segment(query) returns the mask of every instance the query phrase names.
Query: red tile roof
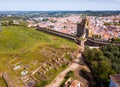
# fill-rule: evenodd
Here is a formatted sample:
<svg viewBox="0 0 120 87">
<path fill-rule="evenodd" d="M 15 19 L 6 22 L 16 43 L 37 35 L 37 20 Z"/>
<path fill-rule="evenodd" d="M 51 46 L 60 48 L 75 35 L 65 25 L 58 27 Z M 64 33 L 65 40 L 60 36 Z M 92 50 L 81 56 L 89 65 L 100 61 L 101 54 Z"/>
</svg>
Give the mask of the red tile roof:
<svg viewBox="0 0 120 87">
<path fill-rule="evenodd" d="M 78 80 L 74 80 L 71 84 L 70 87 L 76 87 L 80 87 L 80 83 Z M 79 86 L 78 86 L 78 85 L 79 85 Z"/>
</svg>

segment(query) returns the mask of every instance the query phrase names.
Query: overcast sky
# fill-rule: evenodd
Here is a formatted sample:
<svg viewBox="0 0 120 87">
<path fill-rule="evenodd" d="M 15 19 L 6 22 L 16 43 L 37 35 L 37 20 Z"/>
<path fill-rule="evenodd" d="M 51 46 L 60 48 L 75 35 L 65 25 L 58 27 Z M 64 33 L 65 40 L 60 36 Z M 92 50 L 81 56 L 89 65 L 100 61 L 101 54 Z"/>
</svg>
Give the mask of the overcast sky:
<svg viewBox="0 0 120 87">
<path fill-rule="evenodd" d="M 35 11 L 33 10 L 38 11 L 49 11 L 53 10 L 51 11 L 56 10 L 79 10 L 77 11 L 86 10 L 120 10 L 120 0 L 0 0 L 0 11 L 5 11 L 3 10 L 12 11 L 18 10 L 27 11 L 25 10 L 29 11 L 31 10 Z"/>
</svg>

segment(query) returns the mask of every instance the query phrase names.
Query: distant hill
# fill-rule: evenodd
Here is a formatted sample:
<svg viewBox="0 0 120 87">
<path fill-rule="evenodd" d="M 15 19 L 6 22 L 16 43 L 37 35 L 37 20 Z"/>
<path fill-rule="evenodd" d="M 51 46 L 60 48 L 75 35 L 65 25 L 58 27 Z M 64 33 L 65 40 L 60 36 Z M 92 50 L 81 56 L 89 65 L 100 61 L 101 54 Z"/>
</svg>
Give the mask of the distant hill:
<svg viewBox="0 0 120 87">
<path fill-rule="evenodd" d="M 18 15 L 16 16 L 20 15 L 19 16 L 34 17 L 39 15 L 40 16 L 45 16 L 54 17 L 58 17 L 72 14 L 84 14 L 96 16 L 103 16 L 116 15 L 120 14 L 120 11 L 94 11 L 89 10 L 85 11 L 0 11 L 0 16 L 9 15 Z"/>
</svg>

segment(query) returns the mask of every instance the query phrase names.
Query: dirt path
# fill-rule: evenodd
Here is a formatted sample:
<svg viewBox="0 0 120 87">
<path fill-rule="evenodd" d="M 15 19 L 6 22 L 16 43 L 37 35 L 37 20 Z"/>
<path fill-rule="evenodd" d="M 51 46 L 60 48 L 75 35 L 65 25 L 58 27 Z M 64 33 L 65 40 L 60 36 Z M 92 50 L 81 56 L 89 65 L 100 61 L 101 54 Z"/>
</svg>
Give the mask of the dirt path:
<svg viewBox="0 0 120 87">
<path fill-rule="evenodd" d="M 66 73 L 70 72 L 68 71 L 73 71 L 80 67 L 80 64 L 77 63 L 81 61 L 80 60 L 82 53 L 80 53 L 77 55 L 77 59 L 75 60 L 74 61 L 71 65 L 59 74 L 58 74 L 54 80 L 49 84 L 44 87 L 59 87 L 64 79 L 64 78 L 66 75 Z"/>
<path fill-rule="evenodd" d="M 63 71 L 58 75 L 57 74 L 56 78 L 48 85 L 44 87 L 59 87 L 62 82 L 63 81 L 65 76 L 67 75 L 65 74 L 71 70 L 72 71 L 76 70 L 79 66 L 80 65 L 76 63 L 72 63 L 68 68 Z"/>
</svg>

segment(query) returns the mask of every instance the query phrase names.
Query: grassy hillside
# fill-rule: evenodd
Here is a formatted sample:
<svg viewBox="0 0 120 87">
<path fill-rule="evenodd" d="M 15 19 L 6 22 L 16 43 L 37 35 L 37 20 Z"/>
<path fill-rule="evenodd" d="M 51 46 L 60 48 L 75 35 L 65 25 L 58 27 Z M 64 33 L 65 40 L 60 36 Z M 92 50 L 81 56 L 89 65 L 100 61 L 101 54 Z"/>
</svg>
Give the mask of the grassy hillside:
<svg viewBox="0 0 120 87">
<path fill-rule="evenodd" d="M 45 33 L 38 31 L 35 30 L 35 29 L 18 26 L 3 26 L 2 29 L 4 31 L 0 32 L 0 71 L 8 73 L 10 77 L 12 82 L 16 81 L 15 86 L 16 87 L 19 85 L 19 87 L 24 87 L 24 86 L 21 80 L 19 79 L 21 71 L 23 70 L 25 66 L 29 66 L 30 67 L 26 70 L 29 72 L 30 72 L 40 66 L 39 62 L 40 63 L 42 63 L 46 61 L 49 61 L 49 54 L 48 56 L 42 55 L 45 53 L 51 54 L 55 54 L 55 53 L 61 56 L 66 53 L 69 52 L 73 52 L 77 47 L 77 45 L 73 42 L 62 38 Z M 22 66 L 22 69 L 15 71 L 13 70 L 14 66 L 16 66 L 18 65 Z M 48 80 L 54 79 L 53 78 L 58 73 L 57 71 L 50 74 L 53 76 L 53 77 L 48 78 Z M 0 85 L 2 85 L 3 80 L 0 79 Z M 62 70 L 60 66 L 60 70 L 57 70 L 59 71 Z M 42 51 L 46 51 L 42 53 Z M 51 57 L 54 58 L 54 56 Z M 36 62 L 35 63 L 35 64 L 32 63 Z M 47 73 L 49 73 L 48 71 Z M 4 87 L 3 85 L 2 87 Z M 32 64 L 34 65 L 31 65 Z"/>
<path fill-rule="evenodd" d="M 35 46 L 41 46 L 48 45 L 53 47 L 58 48 L 64 47 L 73 49 L 77 46 L 73 46 L 76 45 L 72 42 L 62 38 L 51 35 L 41 32 L 37 31 L 33 29 L 24 27 L 16 26 L 9 26 L 7 27 L 3 26 L 3 28 L 2 26 L 3 30 L 4 31 L 0 32 L 0 52 L 17 51 L 23 51 L 21 52 L 26 51 L 33 50 L 33 49 L 37 47 Z"/>
</svg>

